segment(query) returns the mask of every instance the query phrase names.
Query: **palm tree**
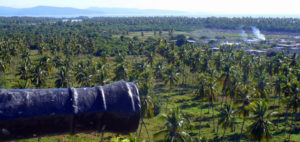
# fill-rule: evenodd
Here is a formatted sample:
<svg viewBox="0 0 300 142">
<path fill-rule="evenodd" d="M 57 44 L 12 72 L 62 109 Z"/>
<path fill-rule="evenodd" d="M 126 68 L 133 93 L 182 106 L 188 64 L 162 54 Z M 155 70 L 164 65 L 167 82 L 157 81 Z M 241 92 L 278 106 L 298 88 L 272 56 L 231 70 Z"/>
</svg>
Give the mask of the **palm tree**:
<svg viewBox="0 0 300 142">
<path fill-rule="evenodd" d="M 222 57 L 220 53 L 218 51 L 217 55 L 214 56 L 214 62 L 213 62 L 217 71 L 219 72 L 221 69 L 222 61 Z"/>
<path fill-rule="evenodd" d="M 263 98 L 267 98 L 268 96 L 269 90 L 268 85 L 268 83 L 269 85 L 268 80 L 265 74 L 261 73 L 261 74 L 257 79 L 256 85 L 255 86 L 256 92 L 259 96 L 257 97 Z"/>
<path fill-rule="evenodd" d="M 211 76 L 207 77 L 206 87 L 207 86 L 205 90 L 205 94 L 207 95 L 211 109 L 212 109 L 213 125 L 213 132 L 215 132 L 215 121 L 214 106 L 214 101 L 216 100 L 216 96 L 215 89 L 217 84 L 215 78 L 214 78 Z"/>
<path fill-rule="evenodd" d="M 115 82 L 116 80 L 120 80 L 122 79 L 126 80 L 128 77 L 126 66 L 126 64 L 124 61 L 123 63 L 119 63 L 114 70 L 115 77 L 114 78 Z"/>
<path fill-rule="evenodd" d="M 31 72 L 32 83 L 38 88 L 40 88 L 40 87 L 45 85 L 46 81 L 47 71 L 46 71 L 42 69 L 44 68 L 39 65 L 36 66 L 36 68 L 35 66 Z"/>
<path fill-rule="evenodd" d="M 280 106 L 281 100 L 281 95 L 283 84 L 284 86 L 285 77 L 284 75 L 278 74 L 277 78 L 274 83 L 273 85 L 274 87 L 275 93 L 277 97 L 278 103 L 278 107 L 277 112 L 279 112 L 280 108 L 281 104 Z M 278 125 L 280 120 L 280 115 L 278 115 L 278 121 L 276 125 L 277 125 L 277 128 L 280 126 Z M 274 99 L 274 106 L 275 104 L 275 97 Z"/>
<path fill-rule="evenodd" d="M 1 58 L 0 60 L 0 79 L 1 77 L 0 82 L 0 87 L 4 84 L 5 85 L 6 84 L 5 79 L 5 73 L 8 67 L 6 62 L 4 62 Z"/>
<path fill-rule="evenodd" d="M 252 140 L 258 141 L 267 140 L 265 141 L 270 141 L 271 137 L 270 130 L 270 126 L 273 124 L 268 120 L 272 117 L 271 116 L 275 114 L 276 112 L 267 113 L 267 105 L 265 101 L 266 100 L 262 100 L 258 101 L 251 103 L 249 107 L 251 112 L 253 113 L 253 116 L 249 118 L 254 122 L 252 124 L 247 127 L 247 132 Z"/>
<path fill-rule="evenodd" d="M 169 84 L 169 95 L 171 94 L 171 90 L 172 88 L 176 83 L 178 81 L 177 74 L 175 71 L 175 69 L 173 65 L 170 66 L 170 67 L 165 70 L 164 75 L 164 81 L 166 85 Z M 170 97 L 167 97 L 166 108 L 166 112 L 168 108 L 168 98 Z"/>
<path fill-rule="evenodd" d="M 231 64 L 226 64 L 223 69 L 223 72 L 225 73 L 221 74 L 219 81 L 220 79 L 220 85 L 222 86 L 222 90 L 223 96 L 222 94 L 222 99 L 221 106 L 223 103 L 223 99 L 225 95 L 226 97 L 226 103 L 227 101 L 227 96 L 230 95 L 229 93 L 233 86 L 232 81 L 231 68 Z"/>
<path fill-rule="evenodd" d="M 163 77 L 163 72 L 164 68 L 163 63 L 162 61 L 158 61 L 155 65 L 154 70 L 154 75 L 156 79 L 162 79 Z"/>
<path fill-rule="evenodd" d="M 226 131 L 227 128 L 230 127 L 232 129 L 235 122 L 235 118 L 233 116 L 235 112 L 230 104 L 223 104 L 225 105 L 221 108 L 219 116 L 220 117 L 218 123 L 224 130 L 223 133 L 223 137 L 222 135 L 221 141 L 222 141 L 225 135 Z"/>
<path fill-rule="evenodd" d="M 20 68 L 19 66 L 17 70 L 18 71 L 16 75 L 19 75 L 20 77 L 20 79 L 27 81 L 30 77 L 31 63 L 30 61 L 26 60 L 25 59 L 23 63 L 22 61 Z"/>
<path fill-rule="evenodd" d="M 109 79 L 108 66 L 104 60 L 102 61 L 97 63 L 97 68 L 98 68 L 96 76 L 97 81 L 95 81 L 100 83 L 100 85 L 105 85 L 108 81 L 109 83 Z"/>
<path fill-rule="evenodd" d="M 68 71 L 65 67 L 62 67 L 57 74 L 56 77 L 57 78 L 55 82 L 55 86 L 58 88 L 65 88 L 69 86 L 69 82 Z"/>
<path fill-rule="evenodd" d="M 153 65 L 154 65 L 155 55 L 154 53 L 156 52 L 146 52 L 146 58 L 147 56 L 146 62 L 150 65 L 150 69 L 152 69 Z"/>
<path fill-rule="evenodd" d="M 251 70 L 251 61 L 249 57 L 248 56 L 244 58 L 243 57 L 242 64 L 242 68 L 243 76 L 242 74 L 243 82 L 245 85 L 247 83 L 249 79 L 249 75 Z"/>
<path fill-rule="evenodd" d="M 245 121 L 249 119 L 250 112 L 249 108 L 250 100 L 248 93 L 249 95 L 249 87 L 245 86 L 240 86 L 237 91 L 238 91 L 238 94 L 241 99 L 242 102 L 241 103 L 236 105 L 238 107 L 239 115 L 242 115 L 242 120 L 243 120 L 242 124 L 241 131 L 239 139 L 239 142 L 242 136 L 245 123 Z"/>
<path fill-rule="evenodd" d="M 286 99 L 286 105 L 285 122 L 286 120 L 285 127 L 285 132 L 287 131 L 288 119 L 288 112 L 292 107 L 295 117 L 295 115 L 298 110 L 298 106 L 299 108 L 300 102 L 298 96 L 299 90 L 298 92 L 299 85 L 298 81 L 294 78 L 296 78 L 294 75 L 290 74 L 289 73 L 287 81 L 284 83 L 287 83 L 283 85 L 283 92 L 285 93 Z M 291 137 L 287 138 L 290 139 L 290 138 Z"/>
<path fill-rule="evenodd" d="M 203 100 L 206 96 L 205 91 L 206 84 L 205 84 L 207 81 L 204 73 L 202 73 L 198 76 L 197 81 L 197 88 L 195 92 L 196 97 L 198 98 L 200 102 L 203 102 Z M 200 135 L 201 126 L 202 118 L 202 108 L 201 108 L 200 112 L 200 116 L 201 118 L 199 126 L 199 137 Z M 202 107 L 202 106 L 200 103 L 200 107 Z"/>
<path fill-rule="evenodd" d="M 182 63 L 181 76 L 182 74 L 182 85 L 186 84 L 185 83 L 185 79 L 187 75 L 185 73 L 185 64 L 187 61 L 187 54 L 186 56 L 187 52 L 187 48 L 189 47 L 185 46 L 181 46 L 183 47 L 179 48 L 179 52 L 178 53 L 179 59 Z"/>
<path fill-rule="evenodd" d="M 6 63 L 1 60 L 0 61 L 0 72 L 4 72 L 2 73 L 6 72 L 7 67 Z"/>
<path fill-rule="evenodd" d="M 46 55 L 44 56 L 40 59 L 39 63 L 43 70 L 47 72 L 49 74 L 52 70 L 52 61 L 50 57 Z"/>
<path fill-rule="evenodd" d="M 294 117 L 294 122 L 295 130 L 297 125 L 296 124 L 297 119 L 296 118 L 298 110 L 298 109 L 300 106 L 300 100 L 298 96 L 298 93 L 296 93 L 293 98 L 289 99 L 288 102 L 288 106 L 287 104 L 288 108 L 292 108 Z"/>
<path fill-rule="evenodd" d="M 211 70 L 207 69 L 206 70 L 210 73 L 200 73 L 200 74 L 197 79 L 197 86 L 198 86 L 195 93 L 196 93 L 197 97 L 198 97 L 201 99 L 207 98 L 209 102 L 208 112 L 209 114 L 210 108 L 212 109 L 213 125 L 213 132 L 215 132 L 215 122 L 214 117 L 215 119 L 214 108 L 214 102 L 216 99 L 216 80 L 213 75 L 214 75 L 215 72 Z M 201 108 L 200 114 L 202 117 L 202 110 Z M 199 136 L 200 134 L 200 127 L 199 129 Z M 200 120 L 200 124 L 201 126 L 201 122 Z"/>
<path fill-rule="evenodd" d="M 149 93 L 150 89 L 151 86 L 147 84 L 149 83 L 144 81 L 139 86 L 139 93 L 141 104 L 141 122 L 139 136 L 138 138 L 140 138 L 141 131 L 143 126 L 145 127 L 148 136 L 148 140 L 150 141 L 150 137 L 148 131 L 148 130 L 144 121 L 145 116 L 146 117 L 150 118 L 154 116 L 154 104 L 152 98 Z"/>
<path fill-rule="evenodd" d="M 160 131 L 154 134 L 154 138 L 159 138 L 157 137 L 162 136 L 164 137 L 164 141 L 169 142 L 181 142 L 192 141 L 192 137 L 184 130 L 190 126 L 190 124 L 189 120 L 184 117 L 181 113 L 179 108 L 174 109 L 176 110 L 170 110 L 168 115 L 164 114 L 160 117 L 161 119 L 165 121 L 165 125 L 166 129 Z"/>
<path fill-rule="evenodd" d="M 81 62 L 78 63 L 74 68 L 76 81 L 83 86 L 87 87 L 90 86 L 91 81 L 93 76 L 90 71 L 87 64 L 91 64 L 88 62 L 89 63 L 85 63 L 81 61 Z"/>
<path fill-rule="evenodd" d="M 19 80 L 18 81 L 16 84 L 14 84 L 13 88 L 21 89 L 25 89 L 29 87 L 29 81 Z"/>
</svg>

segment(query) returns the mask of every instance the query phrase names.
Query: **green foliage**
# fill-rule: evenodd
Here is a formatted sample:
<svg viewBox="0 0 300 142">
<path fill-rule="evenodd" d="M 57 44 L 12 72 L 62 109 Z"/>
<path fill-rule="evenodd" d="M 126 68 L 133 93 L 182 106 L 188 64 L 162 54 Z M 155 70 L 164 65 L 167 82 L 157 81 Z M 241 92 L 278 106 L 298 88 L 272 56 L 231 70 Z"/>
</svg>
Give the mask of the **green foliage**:
<svg viewBox="0 0 300 142">
<path fill-rule="evenodd" d="M 247 131 L 249 134 L 251 139 L 258 141 L 267 140 L 265 141 L 270 141 L 271 137 L 270 128 L 272 124 L 269 120 L 272 115 L 276 114 L 276 112 L 267 113 L 267 105 L 265 100 L 260 100 L 262 101 L 257 101 L 250 104 L 251 112 L 253 113 L 253 117 L 251 117 L 251 118 L 253 122 L 252 124 L 248 126 Z"/>
<path fill-rule="evenodd" d="M 164 130 L 162 130 L 154 134 L 154 137 L 157 138 L 161 136 L 163 136 L 165 141 L 170 142 L 177 141 L 179 142 L 192 141 L 192 137 L 184 130 L 190 126 L 190 124 L 189 120 L 184 117 L 181 113 L 179 108 L 174 109 L 176 110 L 171 109 L 168 115 L 164 114 L 163 115 L 162 114 L 160 118 L 165 121 L 165 125 L 166 129 Z"/>
</svg>

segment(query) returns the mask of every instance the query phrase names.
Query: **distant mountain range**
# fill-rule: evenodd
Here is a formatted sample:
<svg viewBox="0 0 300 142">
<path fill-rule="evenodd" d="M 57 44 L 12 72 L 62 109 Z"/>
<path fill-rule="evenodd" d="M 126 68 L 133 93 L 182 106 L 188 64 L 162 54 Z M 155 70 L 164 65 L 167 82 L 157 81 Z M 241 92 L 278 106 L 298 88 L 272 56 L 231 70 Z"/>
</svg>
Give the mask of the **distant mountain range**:
<svg viewBox="0 0 300 142">
<path fill-rule="evenodd" d="M 1 7 L 0 5 L 0 16 L 8 16 L 6 17 L 15 16 L 19 16 L 42 17 L 71 17 L 86 16 L 90 17 L 109 16 L 121 16 L 119 17 L 126 16 L 178 16 L 201 17 L 207 17 L 211 16 L 222 17 L 243 17 L 247 16 L 256 17 L 289 17 L 300 18 L 300 14 L 288 15 L 275 15 L 261 14 L 257 15 L 247 14 L 238 14 L 240 13 L 233 14 L 211 13 L 200 12 L 196 13 L 192 13 L 183 11 L 169 10 L 147 9 L 125 8 L 105 8 L 93 7 L 85 9 L 81 9 L 68 7 L 58 7 L 44 6 L 40 6 L 29 8 L 21 8 Z"/>
<path fill-rule="evenodd" d="M 181 16 L 188 15 L 189 13 L 181 11 L 169 10 L 165 10 L 145 9 L 123 8 L 103 8 L 93 7 L 86 9 L 80 9 L 68 7 L 61 7 L 41 6 L 36 6 L 38 7 L 28 8 L 16 8 L 4 7 L 0 7 L 0 16 L 27 16 L 40 17 L 44 16 L 49 17 L 47 16 L 54 17 L 69 17 L 84 16 L 88 16 L 92 17 L 97 16 Z"/>
</svg>

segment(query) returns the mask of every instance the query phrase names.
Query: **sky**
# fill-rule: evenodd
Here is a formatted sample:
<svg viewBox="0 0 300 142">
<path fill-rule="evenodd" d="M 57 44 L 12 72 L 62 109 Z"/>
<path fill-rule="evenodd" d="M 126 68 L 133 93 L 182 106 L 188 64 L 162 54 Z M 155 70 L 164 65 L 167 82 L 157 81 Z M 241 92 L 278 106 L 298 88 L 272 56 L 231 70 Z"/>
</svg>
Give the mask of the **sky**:
<svg viewBox="0 0 300 142">
<path fill-rule="evenodd" d="M 159 9 L 174 10 L 192 12 L 222 13 L 223 14 L 267 14 L 278 15 L 276 14 L 285 15 L 300 15 L 300 0 L 0 0 L 0 6 L 3 6 L 19 8 L 25 8 L 37 6 L 46 6 L 69 7 L 79 8 L 83 9 L 91 7 L 106 7 L 127 8 L 150 9 Z"/>
</svg>

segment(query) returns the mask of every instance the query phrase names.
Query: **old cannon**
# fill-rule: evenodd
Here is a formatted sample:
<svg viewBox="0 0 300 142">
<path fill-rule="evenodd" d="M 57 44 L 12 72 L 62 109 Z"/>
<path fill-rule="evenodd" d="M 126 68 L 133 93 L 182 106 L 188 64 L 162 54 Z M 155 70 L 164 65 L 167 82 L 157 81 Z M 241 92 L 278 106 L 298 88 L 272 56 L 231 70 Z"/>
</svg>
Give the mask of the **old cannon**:
<svg viewBox="0 0 300 142">
<path fill-rule="evenodd" d="M 139 125 L 140 113 L 140 102 L 137 88 L 135 84 L 123 81 L 119 81 L 114 83 L 103 86 L 90 87 L 84 88 L 76 88 L 42 89 L 0 89 L 0 141 L 20 139 L 65 134 L 71 134 L 96 131 L 99 132 L 109 132 L 125 134 L 136 131 Z"/>
</svg>

